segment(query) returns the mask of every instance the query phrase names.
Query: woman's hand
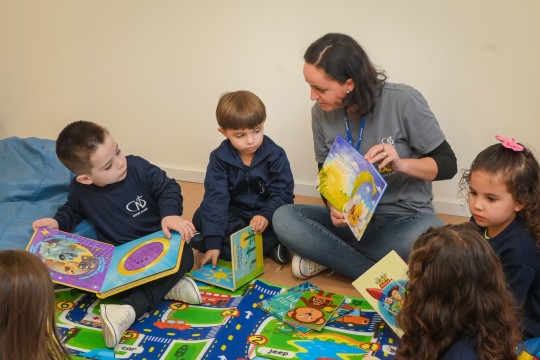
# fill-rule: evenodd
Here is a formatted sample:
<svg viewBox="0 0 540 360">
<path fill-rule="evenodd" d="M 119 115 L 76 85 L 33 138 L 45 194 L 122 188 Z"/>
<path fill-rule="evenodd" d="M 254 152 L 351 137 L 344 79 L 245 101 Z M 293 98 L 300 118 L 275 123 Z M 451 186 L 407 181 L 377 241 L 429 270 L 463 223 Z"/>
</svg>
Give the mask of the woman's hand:
<svg viewBox="0 0 540 360">
<path fill-rule="evenodd" d="M 374 146 L 368 150 L 364 157 L 369 163 L 378 163 L 379 170 L 383 169 L 384 167 L 388 166 L 394 170 L 398 172 L 401 160 L 398 154 L 394 147 L 390 145 L 381 143 Z"/>
<path fill-rule="evenodd" d="M 328 204 L 327 205 L 330 211 L 330 217 L 332 222 L 334 226 L 338 227 L 342 227 L 347 225 L 344 214 L 328 202 Z"/>
<path fill-rule="evenodd" d="M 438 171 L 437 165 L 434 159 L 430 157 L 426 157 L 417 159 L 409 158 L 402 159 L 399 155 L 394 147 L 388 144 L 377 144 L 370 149 L 364 156 L 369 163 L 378 163 L 379 170 L 388 167 L 397 172 L 399 172 L 408 176 L 426 181 L 433 181 L 437 175 Z"/>
</svg>

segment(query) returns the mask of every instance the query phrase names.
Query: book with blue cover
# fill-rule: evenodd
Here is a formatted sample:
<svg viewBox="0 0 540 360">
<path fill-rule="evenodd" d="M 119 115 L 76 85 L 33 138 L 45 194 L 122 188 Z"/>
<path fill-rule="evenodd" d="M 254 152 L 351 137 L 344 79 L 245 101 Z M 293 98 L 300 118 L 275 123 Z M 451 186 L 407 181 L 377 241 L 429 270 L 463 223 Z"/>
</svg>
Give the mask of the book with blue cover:
<svg viewBox="0 0 540 360">
<path fill-rule="evenodd" d="M 246 284 L 264 272 L 264 264 L 262 238 L 262 234 L 255 233 L 251 226 L 247 227 L 235 233 L 230 235 L 231 247 L 231 263 L 220 259 L 218 260 L 216 268 L 213 268 L 211 263 L 208 263 L 190 273 L 189 276 L 195 280 L 210 284 L 233 291 Z"/>
<path fill-rule="evenodd" d="M 374 212 L 388 185 L 376 167 L 368 162 L 361 153 L 352 146 L 342 137 L 338 135 L 318 175 L 316 183 L 317 188 L 323 197 L 333 206 L 344 213 L 346 221 L 356 238 L 360 240 Z"/>
<path fill-rule="evenodd" d="M 301 298 L 322 291 L 316 286 L 309 282 L 304 282 L 281 293 L 263 300 L 255 305 L 281 321 L 285 321 L 287 314 L 297 306 Z M 299 322 L 295 322 L 291 320 L 291 321 L 285 323 L 295 330 L 296 330 L 302 333 L 306 333 L 312 330 L 320 330 L 326 322 L 316 329 L 308 324 L 303 324 Z M 329 319 L 326 319 L 327 323 L 333 321 L 348 314 L 352 310 L 344 306 L 340 305 L 334 312 Z"/>
</svg>

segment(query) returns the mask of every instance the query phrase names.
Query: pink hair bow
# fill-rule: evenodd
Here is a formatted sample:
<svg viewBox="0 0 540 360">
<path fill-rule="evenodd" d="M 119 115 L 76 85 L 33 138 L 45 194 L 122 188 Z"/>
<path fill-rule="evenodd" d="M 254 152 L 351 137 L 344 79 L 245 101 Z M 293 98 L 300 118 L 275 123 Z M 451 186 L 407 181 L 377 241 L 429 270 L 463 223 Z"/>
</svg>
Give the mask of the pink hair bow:
<svg viewBox="0 0 540 360">
<path fill-rule="evenodd" d="M 519 152 L 524 150 L 524 147 L 516 142 L 514 138 L 507 138 L 499 135 L 495 135 L 496 139 L 502 142 L 502 145 L 507 148 Z"/>
</svg>

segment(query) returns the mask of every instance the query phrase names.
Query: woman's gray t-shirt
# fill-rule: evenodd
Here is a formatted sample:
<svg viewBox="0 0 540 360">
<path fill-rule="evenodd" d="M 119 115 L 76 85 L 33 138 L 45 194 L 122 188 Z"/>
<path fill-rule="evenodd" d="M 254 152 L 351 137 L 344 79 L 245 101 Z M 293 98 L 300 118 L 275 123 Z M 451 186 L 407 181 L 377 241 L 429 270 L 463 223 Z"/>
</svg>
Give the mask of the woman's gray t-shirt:
<svg viewBox="0 0 540 360">
<path fill-rule="evenodd" d="M 419 158 L 437 148 L 446 139 L 435 117 L 423 96 L 416 90 L 408 85 L 400 84 L 386 83 L 374 111 L 367 116 L 360 148 L 360 152 L 364 154 L 374 145 L 383 143 L 393 146 L 401 158 Z M 380 172 L 388 183 L 388 187 L 375 212 L 375 216 L 401 216 L 418 212 L 427 213 L 435 213 L 432 203 L 433 196 L 431 182 L 417 179 L 394 171 L 389 168 L 384 168 Z M 323 111 L 317 103 L 312 107 L 312 126 L 315 154 L 315 158 L 318 163 L 323 163 L 335 139 L 339 135 L 347 139 L 343 108 L 327 112 Z M 349 117 L 353 144 L 356 144 L 359 136 L 361 117 Z"/>
</svg>

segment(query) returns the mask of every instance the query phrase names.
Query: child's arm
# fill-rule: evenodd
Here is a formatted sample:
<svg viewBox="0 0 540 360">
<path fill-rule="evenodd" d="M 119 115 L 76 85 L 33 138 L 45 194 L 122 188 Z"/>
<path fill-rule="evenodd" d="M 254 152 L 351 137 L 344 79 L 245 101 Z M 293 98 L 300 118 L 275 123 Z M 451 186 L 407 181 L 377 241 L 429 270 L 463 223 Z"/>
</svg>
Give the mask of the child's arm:
<svg viewBox="0 0 540 360">
<path fill-rule="evenodd" d="M 207 250 L 202 259 L 200 265 L 201 267 L 208 262 L 211 261 L 213 269 L 217 266 L 217 261 L 219 257 L 220 253 L 220 249 L 209 249 L 211 250 Z"/>
<path fill-rule="evenodd" d="M 169 178 L 163 170 L 144 159 L 140 158 L 144 161 L 145 167 L 144 172 L 146 185 L 149 189 L 154 199 L 158 204 L 160 212 L 162 218 L 161 223 L 161 227 L 167 238 L 171 236 L 170 231 L 174 230 L 181 234 L 182 238 L 186 240 L 190 240 L 194 233 L 195 229 L 191 221 L 186 220 L 181 217 L 183 210 L 183 198 L 181 194 L 181 186 L 173 179 Z"/>
<path fill-rule="evenodd" d="M 161 223 L 162 229 L 167 237 L 170 238 L 171 236 L 170 230 L 174 230 L 180 233 L 180 234 L 184 240 L 190 240 L 193 235 L 195 231 L 195 227 L 190 221 L 186 220 L 179 216 L 175 215 L 169 215 L 171 216 L 166 216 L 162 219 Z"/>
<path fill-rule="evenodd" d="M 43 218 L 37 220 L 33 222 L 32 227 L 34 231 L 38 228 L 41 227 L 47 227 L 55 229 L 59 229 L 59 225 L 57 221 L 55 219 L 51 218 Z"/>
<path fill-rule="evenodd" d="M 270 221 L 263 216 L 261 215 L 256 215 L 251 219 L 250 224 L 255 232 L 258 233 L 262 233 L 267 227 Z"/>
<path fill-rule="evenodd" d="M 270 220 L 277 209 L 283 205 L 294 203 L 294 181 L 290 165 L 285 152 L 282 148 L 276 147 L 275 155 L 270 162 L 268 170 L 267 169 L 269 178 L 266 190 L 268 195 L 266 205 L 258 211 L 258 215 L 261 215 Z"/>
</svg>

